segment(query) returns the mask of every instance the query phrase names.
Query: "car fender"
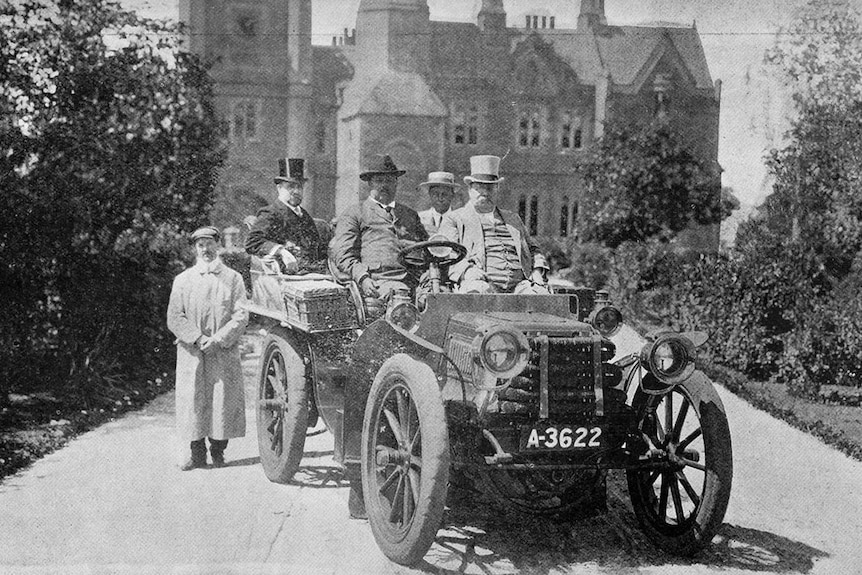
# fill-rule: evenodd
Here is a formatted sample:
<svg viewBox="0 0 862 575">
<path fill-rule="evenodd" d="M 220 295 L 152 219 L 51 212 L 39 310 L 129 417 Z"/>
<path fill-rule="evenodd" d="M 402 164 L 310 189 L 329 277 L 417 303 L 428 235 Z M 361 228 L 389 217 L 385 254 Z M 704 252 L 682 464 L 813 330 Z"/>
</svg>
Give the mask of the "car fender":
<svg viewBox="0 0 862 575">
<path fill-rule="evenodd" d="M 350 369 L 344 391 L 343 463 L 346 467 L 360 465 L 362 425 L 366 403 L 371 386 L 379 369 L 388 358 L 397 353 L 405 353 L 417 360 L 427 364 L 435 371 L 436 365 L 432 355 L 443 352 L 440 348 L 418 336 L 391 324 L 381 318 L 369 325 L 356 341 L 351 352 Z"/>
</svg>

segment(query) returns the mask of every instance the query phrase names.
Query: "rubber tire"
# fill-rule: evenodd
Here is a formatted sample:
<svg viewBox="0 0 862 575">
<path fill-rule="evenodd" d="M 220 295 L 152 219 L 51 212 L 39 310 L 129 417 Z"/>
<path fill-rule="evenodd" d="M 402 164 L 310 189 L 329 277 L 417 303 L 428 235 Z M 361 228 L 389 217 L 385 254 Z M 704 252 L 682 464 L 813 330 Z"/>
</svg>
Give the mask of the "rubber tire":
<svg viewBox="0 0 862 575">
<path fill-rule="evenodd" d="M 366 405 L 362 433 L 361 473 L 366 512 L 375 539 L 382 552 L 391 560 L 402 565 L 413 565 L 424 557 L 434 540 L 441 523 L 447 494 L 450 460 L 449 442 L 445 412 L 436 377 L 430 367 L 404 354 L 397 354 L 388 359 L 380 368 L 372 385 Z M 421 470 L 408 466 L 418 477 L 419 487 L 415 506 L 405 529 L 401 522 L 390 521 L 391 502 L 386 493 L 381 494 L 379 488 L 388 471 L 383 471 L 378 478 L 376 453 L 378 444 L 391 447 L 397 445 L 383 409 L 399 389 L 408 393 L 407 422 L 414 421 L 410 407 L 414 406 L 420 439 Z M 407 484 L 414 485 L 418 481 L 393 463 L 389 469 Z M 393 413 L 401 425 L 405 418 L 395 404 Z M 397 489 L 401 482 L 396 481 L 392 500 L 398 500 Z"/>
<path fill-rule="evenodd" d="M 704 465 L 703 482 L 699 496 L 700 501 L 679 526 L 667 523 L 655 509 L 660 505 L 651 486 L 647 485 L 650 472 L 631 470 L 627 471 L 628 488 L 635 514 L 642 529 L 657 546 L 667 552 L 681 556 L 691 556 L 708 545 L 723 521 L 730 496 L 733 471 L 731 437 L 725 409 L 712 383 L 703 373 L 698 371 L 687 380 L 673 388 L 669 393 L 673 395 L 672 401 L 676 402 L 680 396 L 687 397 L 690 403 L 686 418 L 693 412 L 697 417 L 702 431 L 703 453 L 700 462 Z M 650 396 L 639 391 L 632 402 L 636 408 L 648 401 L 656 405 L 667 396 Z"/>
<path fill-rule="evenodd" d="M 260 460 L 266 476 L 271 481 L 277 483 L 286 483 L 290 481 L 298 469 L 303 455 L 308 418 L 308 391 L 306 382 L 307 366 L 300 351 L 304 345 L 299 338 L 286 330 L 279 330 L 271 333 L 265 341 L 262 350 L 258 399 L 274 399 L 276 395 L 274 385 L 276 376 L 274 372 L 274 362 L 283 361 L 284 371 L 280 384 L 286 395 L 286 407 L 278 413 L 272 409 L 257 408 L 257 429 Z M 273 436 L 269 429 L 277 417 L 281 417 L 280 452 L 273 448 Z"/>
</svg>

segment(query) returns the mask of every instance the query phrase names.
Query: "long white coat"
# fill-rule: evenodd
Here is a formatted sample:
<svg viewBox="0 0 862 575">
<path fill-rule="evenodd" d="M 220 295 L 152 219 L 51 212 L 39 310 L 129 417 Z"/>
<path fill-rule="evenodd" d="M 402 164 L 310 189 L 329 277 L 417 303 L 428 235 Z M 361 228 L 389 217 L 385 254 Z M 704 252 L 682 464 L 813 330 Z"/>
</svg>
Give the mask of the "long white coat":
<svg viewBox="0 0 862 575">
<path fill-rule="evenodd" d="M 228 439 L 245 436 L 245 407 L 241 360 L 238 342 L 248 322 L 248 313 L 237 305 L 246 301 L 246 291 L 240 274 L 224 265 L 219 258 L 208 264 L 201 262 L 179 274 L 174 280 L 167 315 L 168 327 L 177 338 L 176 397 L 177 432 L 181 440 L 191 441 L 207 437 L 215 439 Z M 194 344 L 201 335 L 212 336 L 214 345 L 204 353 Z"/>
</svg>

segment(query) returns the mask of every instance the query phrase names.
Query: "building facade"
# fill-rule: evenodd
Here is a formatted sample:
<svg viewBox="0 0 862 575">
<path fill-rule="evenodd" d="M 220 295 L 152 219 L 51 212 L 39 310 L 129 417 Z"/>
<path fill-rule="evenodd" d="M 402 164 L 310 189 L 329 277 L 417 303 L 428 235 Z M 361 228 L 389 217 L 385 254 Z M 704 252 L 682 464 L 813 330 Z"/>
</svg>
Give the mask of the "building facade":
<svg viewBox="0 0 862 575">
<path fill-rule="evenodd" d="M 407 173 L 400 181 L 398 199 L 420 210 L 428 207 L 428 199 L 415 189 L 429 171 L 443 170 L 466 176 L 472 154 L 493 154 L 503 157 L 502 204 L 520 213 L 531 234 L 568 237 L 574 235 L 585 192 L 575 170 L 585 151 L 601 134 L 606 118 L 640 121 L 661 113 L 705 164 L 716 167 L 715 194 L 720 194 L 720 171 L 717 167 L 720 83 L 712 81 L 696 26 L 615 26 L 607 24 L 603 0 L 582 0 L 576 29 L 559 29 L 553 15 L 528 15 L 515 26 L 508 26 L 503 0 L 482 0 L 475 23 L 431 21 L 426 0 L 361 0 L 354 31 L 333 39 L 332 46 L 311 46 L 311 0 L 182 0 L 181 17 L 188 22 L 192 48 L 212 62 L 218 105 L 230 125 L 231 148 L 222 180 L 216 218 L 233 223 L 272 197 L 272 174 L 278 156 L 307 157 L 311 181 L 306 206 L 315 216 L 330 219 L 365 193 L 358 176 L 366 157 L 387 152 Z M 710 250 L 718 247 L 718 225 L 689 231 L 686 243 L 698 249 Z"/>
</svg>

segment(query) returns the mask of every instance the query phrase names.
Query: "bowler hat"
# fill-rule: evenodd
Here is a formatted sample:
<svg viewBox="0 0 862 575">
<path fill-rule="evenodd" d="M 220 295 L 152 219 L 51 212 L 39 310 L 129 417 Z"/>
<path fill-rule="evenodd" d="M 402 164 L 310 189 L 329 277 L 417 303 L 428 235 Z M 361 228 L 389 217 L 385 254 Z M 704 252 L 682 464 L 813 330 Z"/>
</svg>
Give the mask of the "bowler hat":
<svg viewBox="0 0 862 575">
<path fill-rule="evenodd" d="M 191 235 L 191 241 L 194 242 L 199 239 L 206 238 L 210 238 L 218 241 L 220 237 L 220 233 L 217 227 L 211 226 L 206 226 L 196 229 Z"/>
<path fill-rule="evenodd" d="M 454 180 L 455 177 L 453 173 L 440 171 L 438 172 L 432 172 L 428 174 L 428 181 L 419 184 L 419 189 L 426 189 L 432 186 L 446 186 L 450 187 L 454 190 L 460 188 L 460 184 L 457 184 Z"/>
<path fill-rule="evenodd" d="M 464 177 L 464 182 L 468 185 L 474 182 L 485 183 L 499 183 L 504 181 L 504 178 L 499 176 L 499 168 L 501 157 L 490 155 L 479 155 L 470 157 L 471 169 L 471 175 Z"/>
<path fill-rule="evenodd" d="M 361 173 L 359 177 L 364 181 L 369 181 L 372 175 L 389 174 L 393 174 L 399 177 L 407 172 L 404 170 L 399 170 L 389 155 L 376 155 L 371 157 Z"/>
<path fill-rule="evenodd" d="M 278 183 L 282 181 L 286 182 L 303 183 L 307 181 L 304 169 L 304 159 L 298 158 L 280 158 L 278 161 L 279 171 L 279 175 L 274 178 L 274 182 Z"/>
</svg>

